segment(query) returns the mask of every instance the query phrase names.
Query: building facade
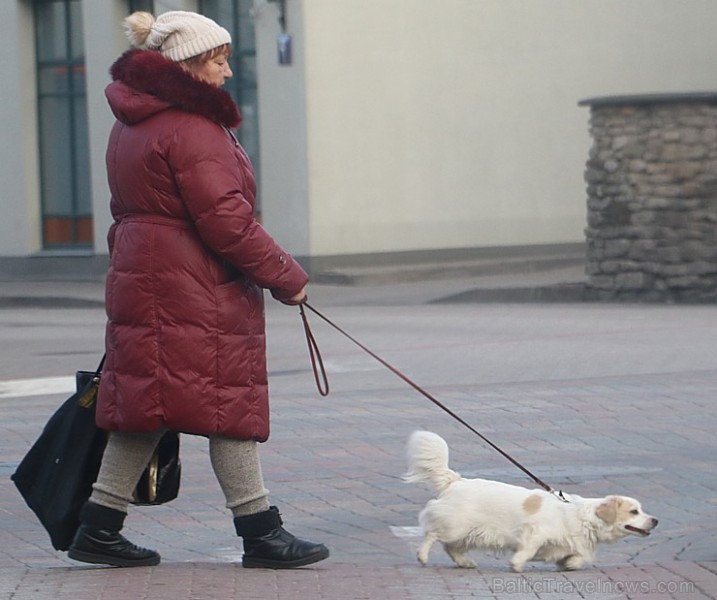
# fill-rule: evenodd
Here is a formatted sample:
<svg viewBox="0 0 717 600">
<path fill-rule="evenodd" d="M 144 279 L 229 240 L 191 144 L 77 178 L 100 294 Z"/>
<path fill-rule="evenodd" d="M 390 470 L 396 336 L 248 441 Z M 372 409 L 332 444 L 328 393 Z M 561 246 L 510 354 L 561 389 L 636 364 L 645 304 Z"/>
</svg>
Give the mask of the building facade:
<svg viewBox="0 0 717 600">
<path fill-rule="evenodd" d="M 581 243 L 586 222 L 585 164 L 590 147 L 587 110 L 577 105 L 582 98 L 607 95 L 707 91 L 715 89 L 717 4 L 710 0 L 481 0 L 1 0 L 0 43 L 3 52 L 0 169 L 0 202 L 5 212 L 0 224 L 0 259 L 11 260 L 51 257 L 104 257 L 110 217 L 104 167 L 105 144 L 113 119 L 103 96 L 111 63 L 128 47 L 120 22 L 131 10 L 197 10 L 214 18 L 233 33 L 233 78 L 229 86 L 245 118 L 239 134 L 259 173 L 261 219 L 279 242 L 310 266 L 361 258 L 425 253 Z"/>
</svg>

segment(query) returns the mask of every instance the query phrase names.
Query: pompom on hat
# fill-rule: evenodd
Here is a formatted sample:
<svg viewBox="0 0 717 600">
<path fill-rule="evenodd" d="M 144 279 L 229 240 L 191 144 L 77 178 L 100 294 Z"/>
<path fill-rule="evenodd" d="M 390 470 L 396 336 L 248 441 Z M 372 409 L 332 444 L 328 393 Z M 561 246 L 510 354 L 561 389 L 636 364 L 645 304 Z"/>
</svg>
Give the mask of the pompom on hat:
<svg viewBox="0 0 717 600">
<path fill-rule="evenodd" d="M 124 20 L 126 35 L 133 46 L 143 49 L 157 50 L 164 56 L 175 62 L 179 62 L 199 55 L 223 45 L 231 43 L 231 36 L 228 31 L 211 19 L 197 13 L 185 11 L 168 11 L 155 18 L 151 13 L 139 11 L 132 14 Z"/>
</svg>

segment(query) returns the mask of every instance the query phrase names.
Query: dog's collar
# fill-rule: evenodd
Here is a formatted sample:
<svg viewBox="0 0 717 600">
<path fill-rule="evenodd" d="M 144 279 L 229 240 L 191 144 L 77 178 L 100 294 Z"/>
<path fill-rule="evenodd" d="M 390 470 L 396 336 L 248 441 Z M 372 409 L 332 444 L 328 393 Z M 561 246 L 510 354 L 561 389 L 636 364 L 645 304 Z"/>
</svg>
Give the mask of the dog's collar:
<svg viewBox="0 0 717 600">
<path fill-rule="evenodd" d="M 561 502 L 566 503 L 570 503 L 570 502 L 565 496 L 561 490 L 550 489 L 549 493 L 559 499 Z"/>
</svg>

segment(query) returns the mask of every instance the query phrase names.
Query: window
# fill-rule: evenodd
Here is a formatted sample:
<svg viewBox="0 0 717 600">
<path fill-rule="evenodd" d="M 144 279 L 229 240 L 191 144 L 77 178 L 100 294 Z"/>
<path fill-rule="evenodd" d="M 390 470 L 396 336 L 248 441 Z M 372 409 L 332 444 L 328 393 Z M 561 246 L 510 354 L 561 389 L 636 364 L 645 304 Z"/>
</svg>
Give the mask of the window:
<svg viewBox="0 0 717 600">
<path fill-rule="evenodd" d="M 85 70 L 81 6 L 79 0 L 36 0 L 34 5 L 35 17 L 38 93 L 39 143 L 43 238 L 43 248 L 48 249 L 63 247 L 92 246 L 93 230 L 90 189 Z"/>
<path fill-rule="evenodd" d="M 148 12 L 154 14 L 154 0 L 129 0 L 128 5 L 128 15 L 136 11 L 143 11 Z"/>
</svg>

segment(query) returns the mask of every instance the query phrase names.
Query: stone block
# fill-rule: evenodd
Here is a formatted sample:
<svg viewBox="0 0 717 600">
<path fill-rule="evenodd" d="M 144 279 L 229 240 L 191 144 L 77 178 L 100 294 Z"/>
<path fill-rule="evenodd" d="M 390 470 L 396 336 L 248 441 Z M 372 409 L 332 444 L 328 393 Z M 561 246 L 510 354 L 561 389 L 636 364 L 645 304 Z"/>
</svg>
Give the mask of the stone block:
<svg viewBox="0 0 717 600">
<path fill-rule="evenodd" d="M 642 272 L 623 272 L 617 274 L 614 279 L 615 283 L 615 288 L 618 290 L 631 290 L 646 289 L 652 287 L 653 276 Z"/>
<path fill-rule="evenodd" d="M 646 210 L 631 215 L 630 223 L 637 226 L 649 225 L 655 222 L 655 212 Z"/>
<path fill-rule="evenodd" d="M 615 283 L 613 277 L 605 276 L 591 276 L 589 278 L 588 285 L 594 288 L 604 290 L 611 290 L 615 288 Z"/>
<path fill-rule="evenodd" d="M 617 239 L 607 242 L 604 247 L 603 257 L 608 259 L 613 258 L 619 258 L 625 256 L 627 256 L 632 244 L 629 240 L 623 239 Z"/>
</svg>

